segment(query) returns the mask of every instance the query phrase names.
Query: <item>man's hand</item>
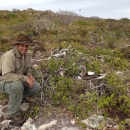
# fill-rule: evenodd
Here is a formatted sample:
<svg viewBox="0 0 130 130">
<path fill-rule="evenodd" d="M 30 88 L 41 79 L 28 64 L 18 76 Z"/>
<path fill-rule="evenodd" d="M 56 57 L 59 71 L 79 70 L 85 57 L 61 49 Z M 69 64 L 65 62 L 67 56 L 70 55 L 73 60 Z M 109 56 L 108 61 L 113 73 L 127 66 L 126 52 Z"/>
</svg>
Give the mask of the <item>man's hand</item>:
<svg viewBox="0 0 130 130">
<path fill-rule="evenodd" d="M 28 78 L 30 78 L 34 83 L 35 79 L 32 77 L 34 76 L 29 75 Z"/>
<path fill-rule="evenodd" d="M 27 83 L 31 84 L 30 85 L 30 89 L 31 88 L 33 87 L 33 83 L 35 80 L 32 76 L 28 76 Z"/>
</svg>

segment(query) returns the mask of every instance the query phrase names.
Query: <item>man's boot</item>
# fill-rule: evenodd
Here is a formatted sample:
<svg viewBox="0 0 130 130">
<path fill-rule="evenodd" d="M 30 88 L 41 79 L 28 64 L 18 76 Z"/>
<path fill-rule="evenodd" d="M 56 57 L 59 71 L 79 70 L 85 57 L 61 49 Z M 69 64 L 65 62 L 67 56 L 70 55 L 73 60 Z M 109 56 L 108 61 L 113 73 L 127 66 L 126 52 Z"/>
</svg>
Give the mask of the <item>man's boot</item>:
<svg viewBox="0 0 130 130">
<path fill-rule="evenodd" d="M 17 126 L 21 126 L 27 121 L 24 119 L 19 115 L 18 116 L 10 117 L 10 120 L 14 121 L 12 123 L 12 124 Z"/>
</svg>

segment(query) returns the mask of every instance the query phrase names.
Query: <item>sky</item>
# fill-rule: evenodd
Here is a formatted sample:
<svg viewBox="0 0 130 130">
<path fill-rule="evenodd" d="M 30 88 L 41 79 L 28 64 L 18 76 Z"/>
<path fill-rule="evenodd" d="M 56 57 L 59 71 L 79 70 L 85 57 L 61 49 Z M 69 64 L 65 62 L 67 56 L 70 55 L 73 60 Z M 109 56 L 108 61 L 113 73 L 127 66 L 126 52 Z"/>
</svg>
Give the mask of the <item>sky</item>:
<svg viewBox="0 0 130 130">
<path fill-rule="evenodd" d="M 98 17 L 106 19 L 110 18 L 113 19 L 117 19 L 126 18 L 130 19 L 130 0 L 0 0 L 0 10 L 8 10 L 12 11 L 13 9 L 17 9 L 24 10 L 28 8 L 32 8 L 32 9 L 44 11 L 46 10 L 50 10 L 54 12 L 65 11 L 73 12 L 79 15 L 87 17 Z"/>
</svg>

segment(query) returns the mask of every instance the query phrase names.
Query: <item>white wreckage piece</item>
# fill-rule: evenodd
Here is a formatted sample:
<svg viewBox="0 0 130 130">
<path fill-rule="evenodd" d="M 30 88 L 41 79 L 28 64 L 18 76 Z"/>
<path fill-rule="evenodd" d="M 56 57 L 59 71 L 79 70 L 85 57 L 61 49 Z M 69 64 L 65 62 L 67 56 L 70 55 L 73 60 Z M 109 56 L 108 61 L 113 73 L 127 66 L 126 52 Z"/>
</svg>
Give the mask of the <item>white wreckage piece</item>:
<svg viewBox="0 0 130 130">
<path fill-rule="evenodd" d="M 29 107 L 29 103 L 22 103 L 21 107 L 21 111 L 27 111 Z"/>
<path fill-rule="evenodd" d="M 35 125 L 36 124 L 31 124 L 33 123 L 33 119 L 29 118 L 28 119 L 23 125 L 21 128 L 21 130 L 38 130 Z"/>
<path fill-rule="evenodd" d="M 5 120 L 1 122 L 0 125 L 0 130 L 6 130 L 4 129 L 9 128 L 9 124 L 13 121 L 11 120 Z"/>
<path fill-rule="evenodd" d="M 57 54 L 52 54 L 51 57 L 61 58 L 62 57 L 66 55 L 66 52 L 64 51 L 62 52 L 61 52 Z"/>
<path fill-rule="evenodd" d="M 50 122 L 50 123 L 42 125 L 37 129 L 39 130 L 46 130 L 46 128 L 50 127 L 57 124 L 57 120 L 54 120 Z"/>
<path fill-rule="evenodd" d="M 67 56 L 67 52 L 68 53 L 74 49 L 70 46 L 72 45 L 69 45 L 68 48 L 63 49 L 59 50 L 61 49 L 55 49 L 55 50 L 51 52 L 50 56 L 47 58 L 42 58 L 41 60 L 41 56 L 38 60 L 37 58 L 36 61 L 48 60 L 52 58 L 53 57 L 57 58 L 61 58 L 65 56 L 66 54 Z"/>
<path fill-rule="evenodd" d="M 80 64 L 79 69 L 81 69 L 80 77 L 79 75 L 78 78 L 79 80 L 84 79 L 90 79 L 86 77 L 93 76 L 91 77 L 97 79 L 101 79 L 105 78 L 106 74 L 96 74 L 95 72 L 87 71 L 86 72 L 86 67 L 82 65 L 81 66 Z"/>
<path fill-rule="evenodd" d="M 101 121 L 103 121 L 104 117 L 99 115 L 97 116 L 92 116 L 87 119 L 80 121 L 85 124 L 89 127 L 96 129 L 97 129 L 100 124 Z"/>
<path fill-rule="evenodd" d="M 96 78 L 97 79 L 102 79 L 106 77 L 106 74 L 100 74 L 102 75 Z"/>
<path fill-rule="evenodd" d="M 7 113 L 2 111 L 3 109 L 7 107 L 7 105 L 5 106 L 0 105 L 0 118 L 5 117 L 7 117 Z"/>
</svg>

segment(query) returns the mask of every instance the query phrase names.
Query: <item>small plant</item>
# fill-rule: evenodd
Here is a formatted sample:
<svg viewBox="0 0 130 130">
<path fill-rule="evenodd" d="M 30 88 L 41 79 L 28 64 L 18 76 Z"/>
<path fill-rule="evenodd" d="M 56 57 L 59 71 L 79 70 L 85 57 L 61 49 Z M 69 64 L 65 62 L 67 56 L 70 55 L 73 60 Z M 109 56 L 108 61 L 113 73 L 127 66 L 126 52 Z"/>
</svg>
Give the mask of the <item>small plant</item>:
<svg viewBox="0 0 130 130">
<path fill-rule="evenodd" d="M 115 113 L 123 112 L 124 114 L 128 114 L 130 113 L 129 108 L 130 103 L 130 99 L 127 93 L 128 93 L 127 90 L 128 89 L 124 86 L 123 85 L 123 81 L 119 80 L 121 79 L 119 78 L 115 75 L 111 74 L 109 74 L 107 78 L 106 78 L 108 86 L 111 86 L 108 89 L 106 94 L 105 94 L 101 97 L 99 99 L 98 103 L 99 107 L 103 108 L 107 111 Z"/>
<path fill-rule="evenodd" d="M 74 21 L 73 25 L 82 26 L 86 26 L 87 25 L 86 21 L 82 20 L 79 20 L 75 22 Z"/>
</svg>

